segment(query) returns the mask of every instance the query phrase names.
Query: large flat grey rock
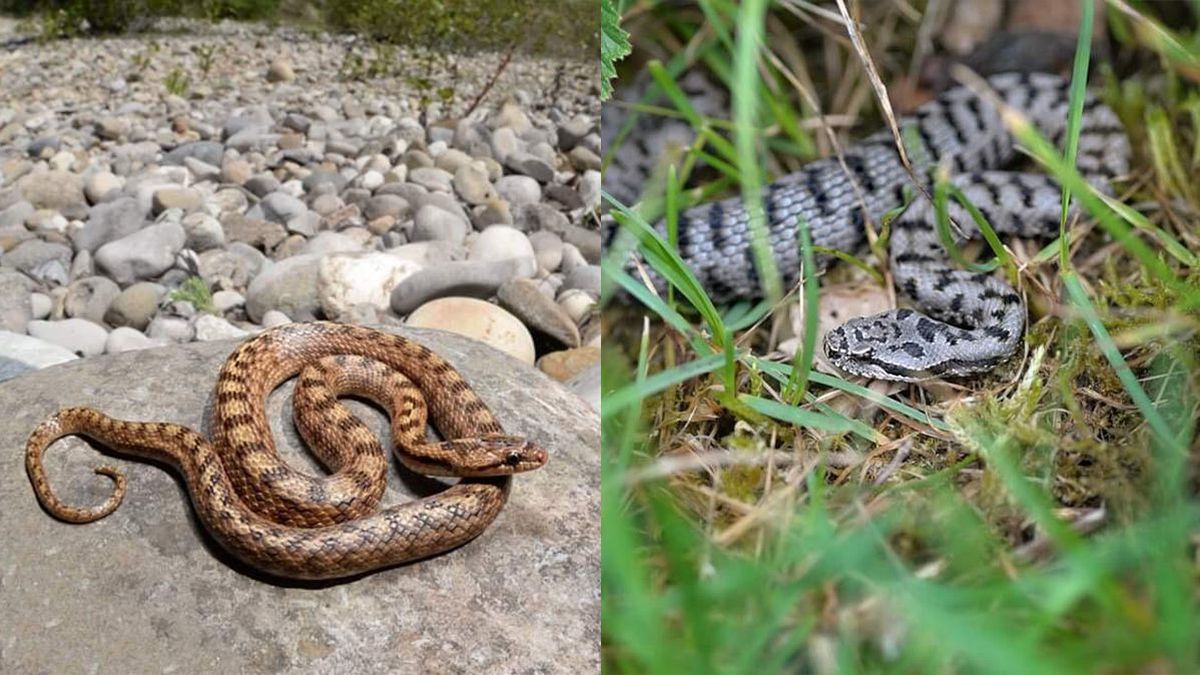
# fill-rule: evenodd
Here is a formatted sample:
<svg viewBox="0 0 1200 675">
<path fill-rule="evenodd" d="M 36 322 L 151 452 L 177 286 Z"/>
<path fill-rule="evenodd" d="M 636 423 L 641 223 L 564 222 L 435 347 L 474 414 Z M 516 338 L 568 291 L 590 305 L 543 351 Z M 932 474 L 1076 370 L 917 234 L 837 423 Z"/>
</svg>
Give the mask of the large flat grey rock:
<svg viewBox="0 0 1200 675">
<path fill-rule="evenodd" d="M 442 332 L 398 329 L 438 351 L 460 369 L 508 430 L 538 441 L 551 452 L 551 461 L 540 470 L 515 477 L 510 501 L 495 523 L 478 539 L 442 556 L 341 582 L 286 584 L 260 576 L 227 555 L 201 530 L 179 477 L 161 467 L 103 455 L 78 438 L 61 439 L 46 455 L 52 485 L 69 504 L 96 504 L 108 495 L 109 481 L 91 472 L 99 464 L 117 464 L 130 478 L 125 503 L 109 517 L 84 526 L 61 523 L 40 510 L 24 472 L 23 451 L 27 435 L 38 422 L 62 406 L 90 405 L 119 418 L 176 422 L 207 431 L 207 411 L 218 367 L 238 341 L 193 344 L 98 357 L 31 372 L 0 384 L 0 571 L 0 672 L 274 672 L 571 673 L 598 672 L 600 635 L 599 420 L 576 396 L 536 371 L 477 342 Z M 291 424 L 290 383 L 273 395 L 268 406 L 278 445 L 295 466 L 316 472 Z M 431 490 L 431 482 L 392 471 L 385 506 Z M 354 401 L 350 405 L 387 440 L 385 415 Z"/>
</svg>

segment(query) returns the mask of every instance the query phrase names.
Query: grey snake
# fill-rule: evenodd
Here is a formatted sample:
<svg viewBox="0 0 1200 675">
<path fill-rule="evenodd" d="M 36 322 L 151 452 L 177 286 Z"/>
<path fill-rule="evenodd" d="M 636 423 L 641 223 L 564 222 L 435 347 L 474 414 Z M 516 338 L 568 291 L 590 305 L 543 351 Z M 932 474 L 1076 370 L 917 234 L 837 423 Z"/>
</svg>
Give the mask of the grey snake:
<svg viewBox="0 0 1200 675">
<path fill-rule="evenodd" d="M 1027 310 L 1022 297 L 1005 282 L 991 275 L 957 268 L 937 234 L 933 204 L 919 196 L 890 224 L 889 261 L 895 285 L 918 309 L 901 308 L 851 320 L 825 334 L 824 349 L 830 361 L 845 372 L 886 380 L 914 381 L 943 376 L 961 376 L 987 371 L 1014 354 L 1023 339 Z M 999 234 L 1042 239 L 1058 234 L 1062 195 L 1059 186 L 1046 174 L 1006 169 L 1018 158 L 1015 144 L 996 107 L 964 87 L 952 88 L 898 121 L 910 157 L 926 158 L 916 173 L 930 188 L 936 166 L 948 167 L 951 184 L 961 190 Z M 837 157 L 822 158 L 767 185 L 762 192 L 769 246 L 787 287 L 797 284 L 801 268 L 797 226 L 798 217 L 808 223 L 814 246 L 854 253 L 866 245 L 864 218 L 877 224 L 884 215 L 905 204 L 905 192 L 912 182 L 901 162 L 892 133 L 885 130 L 866 137 Z M 737 197 L 684 209 L 678 216 L 678 253 L 717 304 L 763 295 L 753 256 L 747 209 Z M 1005 104 L 1022 113 L 1045 137 L 1060 145 L 1066 136 L 1070 82 L 1056 75 L 1009 73 L 991 76 L 987 82 Z M 1085 98 L 1076 167 L 1090 183 L 1105 191 L 1111 179 L 1128 171 L 1129 142 L 1115 113 L 1090 92 Z M 652 135 L 680 132 L 680 121 L 664 124 L 644 115 L 625 144 L 615 152 L 604 175 L 606 189 L 617 198 L 632 200 L 663 143 Z M 948 213 L 960 230 L 954 236 L 961 241 L 980 236 L 970 214 L 952 199 Z M 608 140 L 623 120 L 617 106 L 605 106 L 604 132 Z M 610 244 L 618 229 L 606 218 L 605 241 Z M 829 264 L 831 257 L 817 256 L 818 272 Z M 711 109 L 711 95 L 700 100 Z M 664 281 L 651 275 L 661 289 Z"/>
</svg>

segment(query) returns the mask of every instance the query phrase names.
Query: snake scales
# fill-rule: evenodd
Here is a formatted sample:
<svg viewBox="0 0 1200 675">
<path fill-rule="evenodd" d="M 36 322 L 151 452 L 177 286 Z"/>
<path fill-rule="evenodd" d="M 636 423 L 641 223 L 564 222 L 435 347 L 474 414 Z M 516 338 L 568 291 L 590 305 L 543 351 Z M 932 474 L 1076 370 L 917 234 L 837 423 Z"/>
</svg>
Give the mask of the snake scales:
<svg viewBox="0 0 1200 675">
<path fill-rule="evenodd" d="M 880 379 L 914 381 L 939 376 L 958 376 L 987 371 L 1014 353 L 1022 340 L 1027 312 L 1022 297 L 1006 283 L 989 275 L 955 269 L 936 231 L 933 205 L 919 197 L 890 225 L 889 264 L 897 286 L 922 312 L 903 308 L 852 320 L 828 332 L 823 346 L 831 362 L 846 372 Z M 1016 159 L 1014 142 L 1001 120 L 999 110 L 964 87 L 949 90 L 898 121 L 910 157 L 926 159 L 917 168 L 929 185 L 938 164 L 951 168 L 951 180 L 981 212 L 997 232 L 1022 237 L 1056 236 L 1061 209 L 1061 190 L 1049 177 L 1036 173 L 1001 170 Z M 882 130 L 843 152 L 844 169 L 837 156 L 819 160 L 766 186 L 762 194 L 769 245 L 787 286 L 796 284 L 801 269 L 796 220 L 800 216 L 809 224 L 814 245 L 853 253 L 865 245 L 864 217 L 877 223 L 882 215 L 904 204 L 904 190 L 909 181 L 890 133 Z M 738 197 L 685 209 L 678 217 L 678 252 L 716 303 L 762 295 L 753 257 L 747 210 Z M 1046 136 L 1060 145 L 1065 136 L 1068 105 L 1068 81 L 1054 75 L 1010 73 L 992 76 L 987 82 L 1005 104 L 1021 112 Z M 1084 103 L 1077 167 L 1099 189 L 1128 169 L 1129 145 L 1115 114 L 1090 93 Z M 644 116 L 635 125 L 630 139 L 612 157 L 604 176 L 606 189 L 624 202 L 635 199 L 648 167 L 663 148 L 662 135 L 680 137 L 682 122 L 663 122 Z M 948 213 L 961 230 L 955 235 L 960 241 L 979 236 L 969 212 L 952 200 Z M 685 91 L 711 110 L 713 97 L 693 80 L 685 80 Z M 622 121 L 618 113 L 605 118 L 605 138 L 610 140 Z M 828 265 L 830 256 L 817 256 L 818 268 Z M 610 242 L 617 231 L 609 222 L 606 240 Z"/>
<path fill-rule="evenodd" d="M 118 507 L 125 492 L 125 477 L 112 466 L 95 469 L 115 481 L 114 493 L 98 508 L 77 508 L 61 503 L 49 486 L 42 461 L 45 448 L 62 436 L 81 433 L 125 454 L 167 462 L 183 475 L 195 510 L 208 531 L 227 551 L 257 569 L 284 578 L 324 579 L 350 576 L 443 552 L 477 537 L 496 517 L 507 499 L 509 474 L 538 468 L 547 461 L 547 452 L 530 441 L 507 435 L 483 402 L 450 364 L 421 344 L 391 334 L 360 327 L 321 322 L 283 325 L 262 333 L 239 346 L 224 363 L 214 389 L 212 441 L 179 424 L 115 420 L 91 408 L 61 409 L 33 431 L 26 446 L 26 467 L 36 495 L 49 514 L 77 524 L 102 518 Z M 335 399 L 340 393 L 366 397 L 388 409 L 397 456 L 413 470 L 431 475 L 462 476 L 462 481 L 435 495 L 378 511 L 385 485 L 386 455 L 372 432 Z M 291 469 L 277 454 L 264 407 L 269 392 L 296 374 L 295 417 L 302 436 L 333 475 L 317 479 Z M 425 440 L 427 414 L 446 441 L 432 444 Z"/>
</svg>

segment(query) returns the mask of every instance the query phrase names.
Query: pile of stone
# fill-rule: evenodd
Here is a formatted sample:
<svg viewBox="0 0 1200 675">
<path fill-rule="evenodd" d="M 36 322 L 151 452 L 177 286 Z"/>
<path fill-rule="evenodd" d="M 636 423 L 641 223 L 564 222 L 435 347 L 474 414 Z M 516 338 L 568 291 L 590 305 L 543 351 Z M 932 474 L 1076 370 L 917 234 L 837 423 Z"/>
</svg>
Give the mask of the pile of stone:
<svg viewBox="0 0 1200 675">
<path fill-rule="evenodd" d="M 281 322 L 319 319 L 361 323 L 404 323 L 470 334 L 562 381 L 587 376 L 598 360 L 599 234 L 595 226 L 600 184 L 599 106 L 593 66 L 519 58 L 495 84 L 482 105 L 466 112 L 499 61 L 494 56 L 456 57 L 442 84 L 461 95 L 433 105 L 412 92 L 403 76 L 365 82 L 346 80 L 338 71 L 352 45 L 343 39 L 242 25 L 196 26 L 155 49 L 155 37 L 21 44 L 0 60 L 0 86 L 9 94 L 0 106 L 0 378 L 63 360 L 182 342 L 241 337 Z M 179 92 L 179 73 L 197 73 L 194 88 Z M 202 79 L 197 61 L 201 52 L 209 55 Z"/>
</svg>

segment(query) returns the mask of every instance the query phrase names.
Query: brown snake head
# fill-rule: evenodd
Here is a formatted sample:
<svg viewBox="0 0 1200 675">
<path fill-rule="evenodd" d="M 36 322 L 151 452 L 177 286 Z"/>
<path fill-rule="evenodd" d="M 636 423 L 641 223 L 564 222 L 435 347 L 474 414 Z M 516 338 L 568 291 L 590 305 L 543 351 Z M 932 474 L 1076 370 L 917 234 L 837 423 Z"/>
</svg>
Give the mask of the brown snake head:
<svg viewBox="0 0 1200 675">
<path fill-rule="evenodd" d="M 533 470 L 542 467 L 550 458 L 546 450 L 534 442 L 518 436 L 503 434 L 486 434 L 481 436 L 462 438 L 424 445 L 420 450 L 414 448 L 404 462 L 429 475 L 437 475 L 467 477 L 482 477 L 501 476 Z"/>
</svg>

